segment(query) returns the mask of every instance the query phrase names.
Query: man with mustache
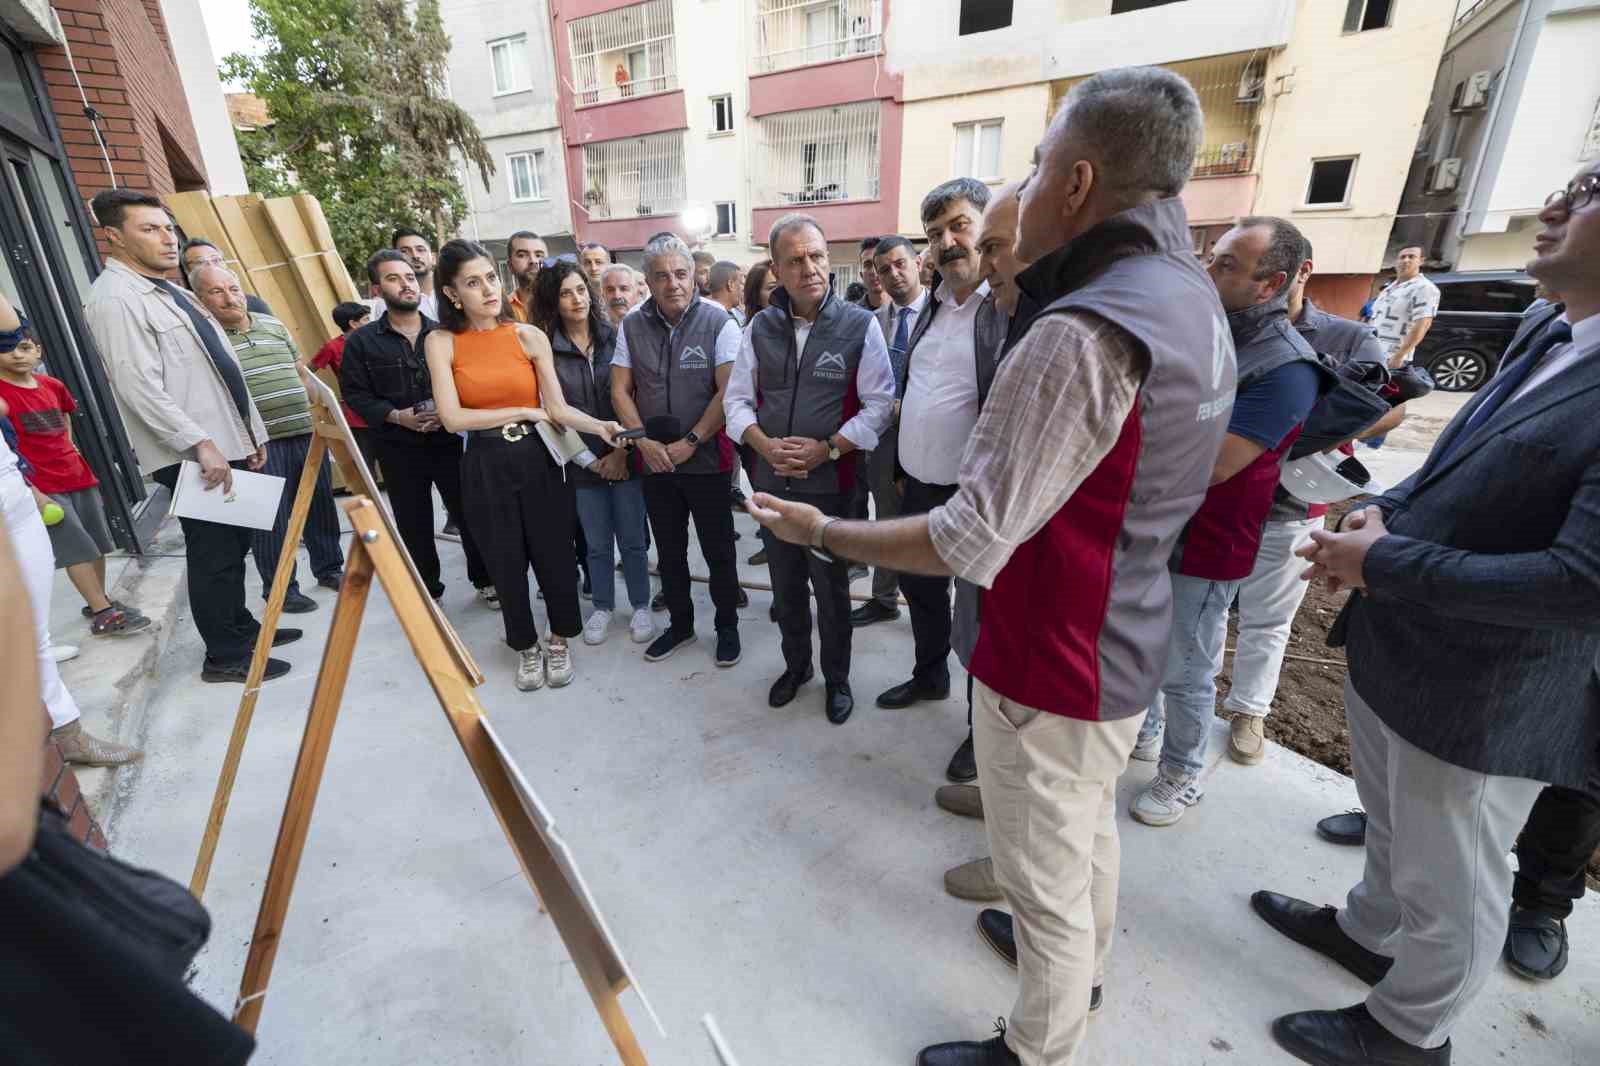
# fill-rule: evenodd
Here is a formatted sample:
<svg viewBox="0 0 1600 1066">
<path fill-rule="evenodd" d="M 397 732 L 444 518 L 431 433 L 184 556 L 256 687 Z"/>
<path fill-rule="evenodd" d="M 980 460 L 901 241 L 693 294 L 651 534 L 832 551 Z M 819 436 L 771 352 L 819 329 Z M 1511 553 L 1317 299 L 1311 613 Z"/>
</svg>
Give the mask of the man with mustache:
<svg viewBox="0 0 1600 1066">
<path fill-rule="evenodd" d="M 612 328 L 619 328 L 622 320 L 635 304 L 635 281 L 633 268 L 623 264 L 613 264 L 604 268 L 600 283 L 602 307 Z"/>
</svg>

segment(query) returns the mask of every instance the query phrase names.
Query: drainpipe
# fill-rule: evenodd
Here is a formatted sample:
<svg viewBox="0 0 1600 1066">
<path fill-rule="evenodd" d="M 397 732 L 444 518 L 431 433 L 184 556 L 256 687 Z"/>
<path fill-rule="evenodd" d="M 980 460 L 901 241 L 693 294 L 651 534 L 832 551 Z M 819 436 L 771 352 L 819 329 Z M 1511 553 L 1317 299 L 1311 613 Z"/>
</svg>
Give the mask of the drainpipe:
<svg viewBox="0 0 1600 1066">
<path fill-rule="evenodd" d="M 1513 68 L 1518 61 L 1521 46 L 1532 8 L 1537 0 L 1523 0 L 1514 34 L 1507 53 L 1506 75 L 1494 95 L 1485 124 L 1485 134 L 1479 145 L 1469 187 L 1468 208 L 1457 220 L 1457 259 L 1460 253 L 1460 244 L 1466 237 L 1466 230 L 1473 217 L 1480 212 L 1472 204 L 1478 197 L 1479 187 L 1491 142 L 1494 138 L 1501 109 Z"/>
</svg>

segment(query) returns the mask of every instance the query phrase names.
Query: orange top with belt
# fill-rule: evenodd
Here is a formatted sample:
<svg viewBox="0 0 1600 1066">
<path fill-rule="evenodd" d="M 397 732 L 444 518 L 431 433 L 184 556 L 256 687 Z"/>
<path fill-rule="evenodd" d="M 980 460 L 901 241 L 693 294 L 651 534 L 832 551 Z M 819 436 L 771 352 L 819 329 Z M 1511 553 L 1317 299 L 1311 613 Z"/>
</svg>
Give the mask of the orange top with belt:
<svg viewBox="0 0 1600 1066">
<path fill-rule="evenodd" d="M 453 377 L 460 404 L 464 408 L 480 410 L 513 407 L 539 407 L 539 385 L 533 364 L 517 339 L 515 323 L 503 323 L 493 330 L 484 331 L 469 330 L 453 334 Z"/>
</svg>

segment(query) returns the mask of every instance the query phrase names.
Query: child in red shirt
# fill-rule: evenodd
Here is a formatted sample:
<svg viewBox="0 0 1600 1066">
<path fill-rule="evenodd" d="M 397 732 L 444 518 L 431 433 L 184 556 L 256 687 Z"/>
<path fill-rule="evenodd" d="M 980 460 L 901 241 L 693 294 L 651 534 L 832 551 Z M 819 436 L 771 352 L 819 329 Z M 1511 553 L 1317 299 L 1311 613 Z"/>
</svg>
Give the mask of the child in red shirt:
<svg viewBox="0 0 1600 1066">
<path fill-rule="evenodd" d="M 27 479 L 42 510 L 52 501 L 62 509 L 63 518 L 47 526 L 57 569 L 63 569 L 87 603 L 83 613 L 89 619 L 92 633 L 98 636 L 122 636 L 149 629 L 151 621 L 136 610 L 111 600 L 105 590 L 105 553 L 114 549 L 96 477 L 72 441 L 70 415 L 77 407 L 73 397 L 58 379 L 35 371 L 43 352 L 28 334 L 11 351 L 0 351 L 0 399 L 5 400 L 18 439 L 19 453 L 32 468 Z"/>
</svg>

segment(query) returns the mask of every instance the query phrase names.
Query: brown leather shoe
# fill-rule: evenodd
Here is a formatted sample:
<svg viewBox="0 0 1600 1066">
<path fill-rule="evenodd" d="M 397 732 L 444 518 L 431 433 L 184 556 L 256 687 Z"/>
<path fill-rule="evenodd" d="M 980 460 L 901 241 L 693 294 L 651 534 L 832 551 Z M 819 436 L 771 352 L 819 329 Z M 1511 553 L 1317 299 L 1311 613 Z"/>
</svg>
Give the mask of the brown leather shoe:
<svg viewBox="0 0 1600 1066">
<path fill-rule="evenodd" d="M 1003 899 L 1003 895 L 994 877 L 992 859 L 985 857 L 952 868 L 945 873 L 944 881 L 947 892 L 956 898 L 976 902 L 995 902 Z"/>
<path fill-rule="evenodd" d="M 50 737 L 58 746 L 64 760 L 71 764 L 99 767 L 121 766 L 143 758 L 143 751 L 95 737 L 82 729 L 81 720 L 75 720 L 52 731 Z"/>
<path fill-rule="evenodd" d="M 938 787 L 935 794 L 936 804 L 942 809 L 959 816 L 980 819 L 984 817 L 980 787 L 973 785 L 947 785 Z"/>
</svg>

